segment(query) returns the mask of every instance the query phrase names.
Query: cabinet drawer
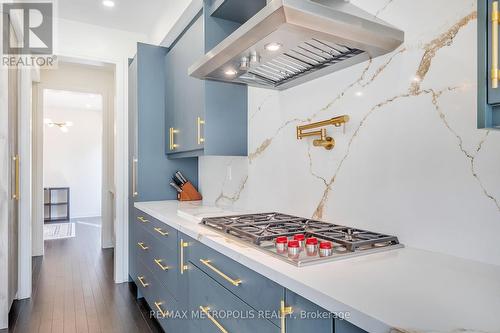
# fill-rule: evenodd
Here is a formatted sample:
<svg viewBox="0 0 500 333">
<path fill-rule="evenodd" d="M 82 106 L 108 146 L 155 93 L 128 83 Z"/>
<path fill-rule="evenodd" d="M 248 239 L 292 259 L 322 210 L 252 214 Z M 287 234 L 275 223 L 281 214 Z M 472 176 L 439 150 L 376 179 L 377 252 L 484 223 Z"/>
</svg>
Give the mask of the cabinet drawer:
<svg viewBox="0 0 500 333">
<path fill-rule="evenodd" d="M 175 300 L 165 289 L 163 285 L 149 269 L 147 264 L 146 264 L 139 260 L 138 265 L 140 273 L 134 279 L 139 292 L 146 300 L 149 306 L 154 313 L 154 316 L 165 330 L 167 332 L 181 332 L 180 328 L 182 324 L 181 320 L 176 317 L 177 312 L 179 309 Z"/>
<path fill-rule="evenodd" d="M 284 288 L 276 283 L 238 263 L 204 245 L 195 241 L 190 241 L 186 252 L 188 260 L 219 283 L 252 307 L 257 310 L 270 311 L 274 311 L 278 312 L 280 308 L 280 303 L 284 298 Z M 279 326 L 280 322 L 279 318 L 272 318 L 271 321 Z"/>
<path fill-rule="evenodd" d="M 154 275 L 167 289 L 170 293 L 172 295 L 178 300 L 182 295 L 179 294 L 178 282 L 179 262 L 177 249 L 171 249 L 167 247 L 160 241 L 149 235 L 148 241 L 150 244 L 150 248 L 145 257 L 145 262 L 148 267 L 152 271 Z"/>
<path fill-rule="evenodd" d="M 151 240 L 152 236 L 145 230 L 141 228 L 137 228 L 134 232 L 134 236 L 132 237 L 133 243 L 129 246 L 134 252 L 136 257 L 144 262 L 148 262 L 148 260 L 152 255 L 151 253 L 153 245 Z"/>
<path fill-rule="evenodd" d="M 156 219 L 145 213 L 137 209 L 135 219 L 136 225 L 138 225 L 151 234 L 159 240 L 161 240 L 164 245 L 172 249 L 177 249 L 177 230 Z"/>
<path fill-rule="evenodd" d="M 305 332 L 326 333 L 334 333 L 333 323 L 333 319 L 328 316 L 329 312 L 306 299 L 286 289 L 285 303 L 292 308 L 293 314 L 286 317 L 286 333 L 301 333 Z M 326 314 L 324 319 L 315 318 L 313 319 L 307 319 L 312 317 L 308 315 L 316 313 Z M 335 331 L 336 333 L 340 332 Z"/>
<path fill-rule="evenodd" d="M 137 287 L 138 294 L 146 298 L 146 295 L 150 293 L 151 289 L 154 288 L 153 276 L 151 272 L 147 268 L 142 261 L 137 259 L 135 262 L 136 267 L 136 271 L 134 275 L 131 275 L 131 277 L 135 283 Z"/>
<path fill-rule="evenodd" d="M 194 266 L 188 271 L 187 275 L 189 282 L 189 304 L 190 310 L 199 314 L 200 318 L 193 318 L 191 325 L 190 332 L 195 333 L 220 333 L 224 328 L 227 332 L 250 333 L 258 332 L 261 333 L 278 333 L 281 329 L 266 319 L 251 307 L 230 292 L 213 279 L 198 268 Z"/>
</svg>

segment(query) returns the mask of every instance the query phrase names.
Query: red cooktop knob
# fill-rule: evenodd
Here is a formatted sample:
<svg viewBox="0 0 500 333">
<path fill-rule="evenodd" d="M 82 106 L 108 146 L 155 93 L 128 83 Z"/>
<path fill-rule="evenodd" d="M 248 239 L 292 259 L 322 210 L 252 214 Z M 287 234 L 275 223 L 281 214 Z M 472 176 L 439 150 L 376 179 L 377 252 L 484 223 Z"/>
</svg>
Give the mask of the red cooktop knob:
<svg viewBox="0 0 500 333">
<path fill-rule="evenodd" d="M 320 246 L 319 244 L 320 249 L 332 249 L 332 243 L 327 241 L 320 242 Z"/>
<path fill-rule="evenodd" d="M 285 245 L 288 241 L 288 238 L 285 236 L 281 236 L 276 238 L 276 243 L 285 243 Z"/>
<path fill-rule="evenodd" d="M 301 241 L 305 240 L 305 235 L 303 234 L 297 234 L 295 235 L 294 236 L 294 240 Z"/>
<path fill-rule="evenodd" d="M 288 247 L 291 248 L 296 248 L 294 247 L 298 248 L 299 246 L 299 242 L 296 240 L 290 240 L 288 243 Z"/>
<path fill-rule="evenodd" d="M 306 245 L 317 245 L 318 243 L 318 239 L 315 237 L 311 237 L 306 240 Z"/>
</svg>

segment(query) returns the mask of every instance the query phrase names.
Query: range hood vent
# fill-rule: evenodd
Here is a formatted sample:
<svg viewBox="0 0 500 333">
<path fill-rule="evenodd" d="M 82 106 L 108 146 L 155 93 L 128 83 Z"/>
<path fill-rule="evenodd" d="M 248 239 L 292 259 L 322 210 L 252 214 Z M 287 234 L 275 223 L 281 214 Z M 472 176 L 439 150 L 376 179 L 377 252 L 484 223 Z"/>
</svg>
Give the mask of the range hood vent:
<svg viewBox="0 0 500 333">
<path fill-rule="evenodd" d="M 189 68 L 189 75 L 201 79 L 221 81 L 281 90 L 289 88 L 392 51 L 403 43 L 404 33 L 344 0 L 274 0 L 197 62 Z"/>
</svg>

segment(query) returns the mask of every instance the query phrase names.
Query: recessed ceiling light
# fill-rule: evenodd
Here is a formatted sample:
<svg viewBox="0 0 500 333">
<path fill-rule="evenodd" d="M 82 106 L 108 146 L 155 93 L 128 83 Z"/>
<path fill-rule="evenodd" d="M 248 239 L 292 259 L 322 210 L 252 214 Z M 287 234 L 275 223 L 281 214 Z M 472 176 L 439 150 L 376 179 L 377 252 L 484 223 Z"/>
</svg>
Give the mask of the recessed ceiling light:
<svg viewBox="0 0 500 333">
<path fill-rule="evenodd" d="M 237 73 L 237 71 L 233 69 L 229 69 L 225 71 L 225 75 L 228 76 L 235 76 Z"/>
<path fill-rule="evenodd" d="M 269 51 L 274 52 L 278 51 L 282 46 L 281 44 L 274 42 L 272 43 L 268 43 L 270 44 L 265 45 L 265 49 Z"/>
<path fill-rule="evenodd" d="M 111 0 L 103 0 L 102 3 L 105 7 L 107 7 L 111 8 L 115 6 L 115 2 Z"/>
<path fill-rule="evenodd" d="M 363 92 L 359 91 L 358 91 L 354 94 L 359 97 L 363 96 Z"/>
</svg>

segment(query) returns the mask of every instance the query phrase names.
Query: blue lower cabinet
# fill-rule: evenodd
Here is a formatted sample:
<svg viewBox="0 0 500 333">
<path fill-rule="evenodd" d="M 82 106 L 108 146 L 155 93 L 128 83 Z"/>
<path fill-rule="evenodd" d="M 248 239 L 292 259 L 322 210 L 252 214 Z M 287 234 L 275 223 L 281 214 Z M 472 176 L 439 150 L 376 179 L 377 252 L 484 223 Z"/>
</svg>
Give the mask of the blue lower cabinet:
<svg viewBox="0 0 500 333">
<path fill-rule="evenodd" d="M 345 320 L 336 319 L 334 322 L 335 332 L 336 333 L 367 333 L 366 331 L 352 324 Z"/>
<path fill-rule="evenodd" d="M 365 333 L 367 332 L 343 319 L 339 319 L 340 314 L 337 314 L 337 317 L 333 314 L 304 298 L 286 289 L 285 300 L 285 305 L 290 308 L 291 312 L 286 318 L 286 333 L 302 333 L 306 332 L 325 333 Z"/>
<path fill-rule="evenodd" d="M 171 294 L 166 289 L 164 285 L 157 279 L 155 275 L 151 273 L 151 274 L 145 276 L 149 279 L 145 282 L 149 285 L 145 289 L 144 296 L 151 309 L 150 315 L 154 316 L 166 332 L 185 332 L 182 330 L 184 319 L 177 314 L 181 310 L 178 305 L 178 304 Z"/>
<path fill-rule="evenodd" d="M 177 278 L 178 270 L 178 262 L 177 253 L 171 251 L 164 247 L 155 246 L 154 242 L 148 258 L 148 263 L 150 266 L 152 271 L 157 279 L 162 283 L 171 295 L 177 300 L 182 296 L 178 294 Z"/>
<path fill-rule="evenodd" d="M 284 288 L 278 284 L 233 260 L 227 257 L 199 242 L 194 242 L 190 241 L 187 248 L 186 256 L 190 262 L 246 303 L 258 311 L 279 312 L 281 302 L 284 298 Z M 275 316 L 270 316 L 270 319 L 275 325 L 280 326 L 280 319 Z"/>
<path fill-rule="evenodd" d="M 198 318 L 193 318 L 190 333 L 217 333 L 224 332 L 253 333 L 257 332 L 262 333 L 279 333 L 281 329 L 265 318 L 264 314 L 257 311 L 241 300 L 205 273 L 195 266 L 191 266 L 187 275 L 189 283 L 188 300 L 190 310 L 199 316 Z"/>
<path fill-rule="evenodd" d="M 285 298 L 285 306 L 290 308 L 291 312 L 286 318 L 286 333 L 302 333 L 306 332 L 325 333 L 334 333 L 333 320 L 328 311 L 327 311 L 306 299 L 286 289 Z"/>
</svg>

